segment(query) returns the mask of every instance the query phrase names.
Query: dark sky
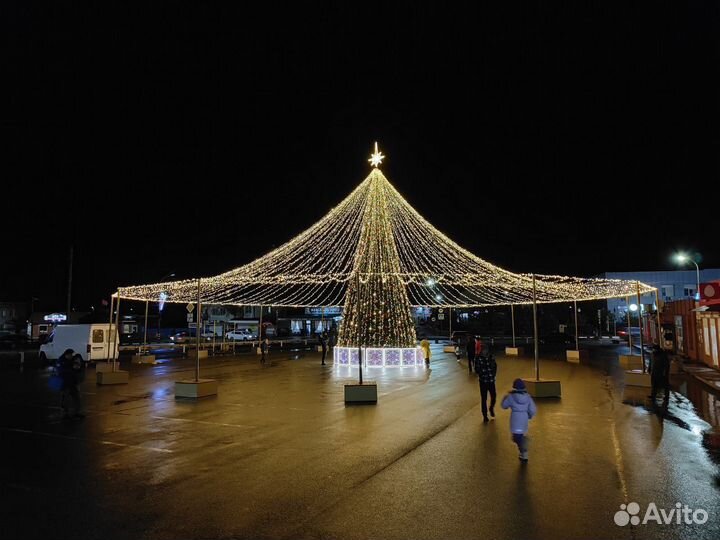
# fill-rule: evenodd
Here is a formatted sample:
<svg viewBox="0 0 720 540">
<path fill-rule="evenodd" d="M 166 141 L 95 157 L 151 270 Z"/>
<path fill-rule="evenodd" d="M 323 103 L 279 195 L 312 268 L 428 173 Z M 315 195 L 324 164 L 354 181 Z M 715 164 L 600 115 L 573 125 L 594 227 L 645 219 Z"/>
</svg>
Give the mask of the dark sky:
<svg viewBox="0 0 720 540">
<path fill-rule="evenodd" d="M 438 228 L 482 258 L 516 271 L 584 275 L 610 271 L 673 268 L 668 256 L 678 247 L 701 253 L 704 266 L 720 266 L 718 231 L 720 124 L 720 4 L 709 2 L 604 3 L 591 9 L 585 2 L 517 4 L 483 12 L 414 3 L 303 4 L 290 11 L 278 3 L 261 14 L 238 2 L 235 11 L 222 11 L 212 2 L 165 2 L 138 9 L 95 3 L 92 11 L 61 2 L 39 11 L 24 2 L 6 2 L 0 9 L 3 40 L 2 168 L 3 261 L 1 265 L 0 300 L 39 298 L 42 309 L 60 309 L 65 305 L 68 245 L 75 244 L 74 305 L 83 310 L 121 285 L 153 282 L 174 269 L 179 277 L 216 274 L 252 260 L 311 225 L 367 175 L 371 144 L 378 139 L 387 159 L 382 170 L 417 210 Z"/>
</svg>

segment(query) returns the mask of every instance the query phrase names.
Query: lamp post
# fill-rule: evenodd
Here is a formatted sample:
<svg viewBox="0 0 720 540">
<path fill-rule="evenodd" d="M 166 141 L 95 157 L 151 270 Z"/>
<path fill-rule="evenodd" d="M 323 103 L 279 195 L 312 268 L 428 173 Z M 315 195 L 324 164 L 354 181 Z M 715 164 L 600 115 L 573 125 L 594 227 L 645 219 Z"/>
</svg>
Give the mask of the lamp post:
<svg viewBox="0 0 720 540">
<path fill-rule="evenodd" d="M 696 267 L 696 281 L 697 285 L 695 299 L 699 299 L 700 289 L 700 281 L 699 266 L 697 262 L 692 258 L 686 254 L 680 253 L 675 256 L 675 260 L 679 263 L 692 262 Z"/>
</svg>

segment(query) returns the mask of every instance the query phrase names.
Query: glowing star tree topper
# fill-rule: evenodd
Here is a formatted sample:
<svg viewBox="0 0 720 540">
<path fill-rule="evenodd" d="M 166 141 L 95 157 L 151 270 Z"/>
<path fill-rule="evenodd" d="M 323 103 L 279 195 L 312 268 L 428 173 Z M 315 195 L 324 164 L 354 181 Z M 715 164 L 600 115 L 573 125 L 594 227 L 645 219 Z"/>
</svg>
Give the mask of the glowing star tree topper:
<svg viewBox="0 0 720 540">
<path fill-rule="evenodd" d="M 372 153 L 369 160 L 368 160 L 373 167 L 378 168 L 382 161 L 385 157 L 378 149 L 378 144 L 379 143 L 375 142 L 374 147 L 374 153 Z"/>
</svg>

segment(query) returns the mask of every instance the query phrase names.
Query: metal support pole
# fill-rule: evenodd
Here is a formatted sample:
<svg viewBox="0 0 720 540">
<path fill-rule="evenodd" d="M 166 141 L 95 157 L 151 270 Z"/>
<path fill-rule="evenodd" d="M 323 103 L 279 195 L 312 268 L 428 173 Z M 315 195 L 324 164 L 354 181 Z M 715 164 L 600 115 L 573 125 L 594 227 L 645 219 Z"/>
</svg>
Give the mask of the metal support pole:
<svg viewBox="0 0 720 540">
<path fill-rule="evenodd" d="M 511 304 L 511 314 L 512 334 L 512 338 L 513 348 L 517 347 L 516 346 L 516 341 L 515 324 L 514 309 L 514 305 Z"/>
<path fill-rule="evenodd" d="M 363 384 L 362 361 L 362 354 L 361 333 L 357 333 L 358 343 L 358 356 L 359 378 L 359 384 L 361 385 Z M 360 294 L 360 279 L 359 272 L 357 272 L 357 281 L 356 302 L 360 301 L 359 300 Z"/>
<path fill-rule="evenodd" d="M 450 307 L 449 310 L 449 339 L 453 338 L 452 337 L 452 307 Z"/>
<path fill-rule="evenodd" d="M 534 336 L 534 356 L 535 364 L 536 380 L 540 381 L 539 372 L 539 342 L 538 331 L 537 308 L 536 285 L 535 276 L 536 275 L 532 274 L 533 292 L 533 314 Z"/>
<path fill-rule="evenodd" d="M 663 340 L 662 333 L 661 315 L 659 299 L 658 289 L 655 289 L 656 311 L 656 321 L 657 329 L 656 327 L 657 335 L 657 344 L 662 347 Z"/>
<path fill-rule="evenodd" d="M 640 352 L 642 368 L 643 373 L 646 372 L 644 356 L 644 342 L 643 331 L 642 308 L 640 290 L 640 286 L 639 281 L 636 281 L 636 290 L 638 307 L 639 329 L 640 348 Z"/>
<path fill-rule="evenodd" d="M 150 301 L 146 300 L 145 313 L 144 336 L 143 345 L 143 349 L 145 355 L 147 352 L 147 338 L 148 320 L 148 316 L 149 302 Z"/>
<path fill-rule="evenodd" d="M 201 278 L 198 278 L 197 283 L 197 312 L 196 335 L 196 360 L 195 377 L 195 381 L 198 382 L 200 377 L 200 348 L 201 322 L 202 318 L 201 311 Z"/>
<path fill-rule="evenodd" d="M 109 310 L 109 320 L 107 338 L 107 347 L 106 351 L 107 355 L 106 361 L 109 362 L 111 358 L 111 336 L 113 317 L 113 312 L 114 298 L 111 294 L 111 300 Z"/>
<path fill-rule="evenodd" d="M 69 260 L 68 288 L 67 295 L 67 319 L 70 323 L 71 305 L 72 281 L 73 267 L 73 247 L 72 243 L 70 247 Z"/>
<path fill-rule="evenodd" d="M 113 356 L 113 372 L 117 371 L 117 362 L 115 358 L 115 350 L 119 348 L 119 326 L 120 306 L 120 302 L 121 298 L 118 293 L 116 308 L 117 310 L 115 320 L 115 331 L 113 334 L 113 350 L 112 348 Z"/>
<path fill-rule="evenodd" d="M 213 338 L 212 342 L 213 352 L 215 355 L 216 343 L 216 322 L 217 321 L 213 320 Z"/>
<path fill-rule="evenodd" d="M 631 317 L 630 302 L 629 297 L 626 297 L 627 317 L 627 330 L 629 347 L 631 357 L 633 354 L 633 346 L 631 328 Z"/>
<path fill-rule="evenodd" d="M 578 323 L 578 313 L 577 302 L 578 301 L 574 300 L 574 310 L 575 332 L 575 336 L 576 350 L 580 351 L 579 350 L 579 344 Z"/>
<path fill-rule="evenodd" d="M 262 341 L 262 327 L 263 311 L 263 307 L 264 306 L 260 305 L 259 328 L 258 326 L 258 338 L 260 344 Z"/>
</svg>

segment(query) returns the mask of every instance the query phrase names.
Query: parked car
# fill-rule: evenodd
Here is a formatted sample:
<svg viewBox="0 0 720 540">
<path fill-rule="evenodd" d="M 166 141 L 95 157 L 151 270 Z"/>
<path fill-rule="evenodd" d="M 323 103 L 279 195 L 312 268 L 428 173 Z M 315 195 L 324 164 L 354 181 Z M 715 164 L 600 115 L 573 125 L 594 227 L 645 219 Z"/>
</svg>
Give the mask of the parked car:
<svg viewBox="0 0 720 540">
<path fill-rule="evenodd" d="M 0 350 L 17 350 L 22 349 L 27 346 L 29 342 L 28 337 L 24 334 L 17 334 L 5 331 L 0 334 Z"/>
<path fill-rule="evenodd" d="M 201 333 L 201 338 L 202 338 L 207 341 L 212 341 L 213 339 L 217 339 L 221 338 L 221 335 L 216 334 L 213 330 L 205 330 L 207 331 Z"/>
<path fill-rule="evenodd" d="M 181 344 L 190 342 L 194 337 L 189 332 L 185 331 L 181 331 L 174 334 L 170 336 L 170 340 L 174 343 Z"/>
<path fill-rule="evenodd" d="M 226 333 L 226 339 L 238 341 L 248 341 L 257 339 L 257 336 L 248 329 L 235 329 L 237 330 L 230 331 Z"/>
<path fill-rule="evenodd" d="M 630 335 L 634 341 L 639 341 L 640 337 L 640 327 L 631 327 L 618 330 L 617 335 L 622 339 L 629 341 Z"/>
</svg>

